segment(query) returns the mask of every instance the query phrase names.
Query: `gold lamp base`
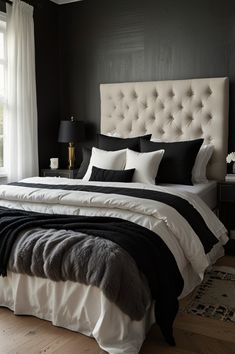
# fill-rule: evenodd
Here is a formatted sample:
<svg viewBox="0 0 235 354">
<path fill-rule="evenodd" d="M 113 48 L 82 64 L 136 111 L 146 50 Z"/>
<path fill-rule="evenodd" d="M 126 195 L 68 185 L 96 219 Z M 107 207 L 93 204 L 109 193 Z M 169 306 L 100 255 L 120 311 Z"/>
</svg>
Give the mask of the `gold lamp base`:
<svg viewBox="0 0 235 354">
<path fill-rule="evenodd" d="M 70 169 L 74 169 L 75 163 L 75 148 L 73 143 L 69 143 L 68 150 L 68 161 L 69 163 L 68 168 Z"/>
</svg>

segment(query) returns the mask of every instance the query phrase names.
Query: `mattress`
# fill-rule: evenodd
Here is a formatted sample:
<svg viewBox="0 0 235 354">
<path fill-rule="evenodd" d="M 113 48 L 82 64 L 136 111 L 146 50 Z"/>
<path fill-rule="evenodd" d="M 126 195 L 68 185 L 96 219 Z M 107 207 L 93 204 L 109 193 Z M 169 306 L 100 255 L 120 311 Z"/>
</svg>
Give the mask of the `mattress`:
<svg viewBox="0 0 235 354">
<path fill-rule="evenodd" d="M 205 183 L 196 184 L 191 186 L 192 185 L 162 184 L 161 185 L 161 186 L 165 186 L 171 189 L 175 189 L 176 191 L 192 193 L 197 195 L 208 205 L 211 210 L 215 209 L 217 205 L 217 182 L 215 181 L 209 181 Z"/>
</svg>

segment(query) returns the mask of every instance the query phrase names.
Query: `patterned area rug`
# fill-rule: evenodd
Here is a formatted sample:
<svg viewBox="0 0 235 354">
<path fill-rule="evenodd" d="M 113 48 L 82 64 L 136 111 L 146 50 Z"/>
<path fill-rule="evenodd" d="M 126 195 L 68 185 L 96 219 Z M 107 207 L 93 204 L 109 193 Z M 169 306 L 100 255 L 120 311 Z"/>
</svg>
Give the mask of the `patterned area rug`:
<svg viewBox="0 0 235 354">
<path fill-rule="evenodd" d="M 191 300 L 187 306 L 182 310 L 185 312 L 196 315 L 224 321 L 230 321 L 235 323 L 235 268 L 227 267 L 214 267 L 209 271 L 207 272 L 203 281 L 195 291 Z"/>
</svg>

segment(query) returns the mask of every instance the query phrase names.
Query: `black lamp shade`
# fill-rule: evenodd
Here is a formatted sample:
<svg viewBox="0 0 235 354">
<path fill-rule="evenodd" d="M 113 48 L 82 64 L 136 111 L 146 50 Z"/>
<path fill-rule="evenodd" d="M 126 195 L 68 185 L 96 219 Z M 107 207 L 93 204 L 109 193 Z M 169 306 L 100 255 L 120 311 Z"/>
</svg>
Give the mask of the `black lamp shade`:
<svg viewBox="0 0 235 354">
<path fill-rule="evenodd" d="M 74 143 L 79 142 L 84 140 L 85 134 L 85 126 L 83 121 L 76 121 L 64 120 L 60 122 L 60 124 L 58 138 L 58 142 L 63 143 Z"/>
</svg>

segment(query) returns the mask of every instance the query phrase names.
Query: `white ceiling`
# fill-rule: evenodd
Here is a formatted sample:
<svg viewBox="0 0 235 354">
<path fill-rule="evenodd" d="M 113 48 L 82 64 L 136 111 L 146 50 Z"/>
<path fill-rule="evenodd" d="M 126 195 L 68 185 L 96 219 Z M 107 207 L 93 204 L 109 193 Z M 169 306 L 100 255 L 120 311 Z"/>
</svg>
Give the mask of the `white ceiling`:
<svg viewBox="0 0 235 354">
<path fill-rule="evenodd" d="M 53 1 L 55 3 L 59 4 L 60 5 L 73 2 L 81 1 L 83 0 L 50 0 Z"/>
</svg>

